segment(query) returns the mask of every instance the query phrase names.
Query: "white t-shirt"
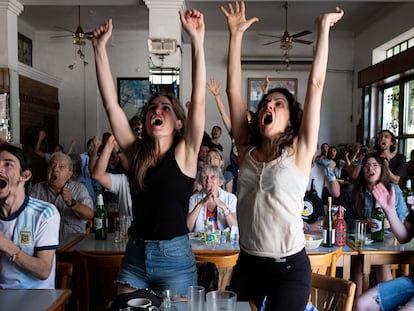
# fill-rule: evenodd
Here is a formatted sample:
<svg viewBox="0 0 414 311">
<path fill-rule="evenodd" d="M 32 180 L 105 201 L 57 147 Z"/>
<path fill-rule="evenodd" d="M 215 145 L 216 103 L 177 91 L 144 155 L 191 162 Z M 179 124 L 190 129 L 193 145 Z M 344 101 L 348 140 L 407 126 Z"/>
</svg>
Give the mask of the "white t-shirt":
<svg viewBox="0 0 414 311">
<path fill-rule="evenodd" d="M 53 204 L 30 197 L 26 196 L 25 202 L 16 213 L 7 218 L 0 217 L 0 231 L 9 239 L 10 239 L 27 254 L 33 256 L 35 252 L 44 250 L 57 249 L 59 245 L 59 237 L 60 215 L 57 209 Z M 0 288 L 20 288 L 43 289 L 55 289 L 55 276 L 56 258 L 53 259 L 51 274 L 44 281 L 36 277 L 12 262 L 4 253 L 0 253 Z"/>
</svg>

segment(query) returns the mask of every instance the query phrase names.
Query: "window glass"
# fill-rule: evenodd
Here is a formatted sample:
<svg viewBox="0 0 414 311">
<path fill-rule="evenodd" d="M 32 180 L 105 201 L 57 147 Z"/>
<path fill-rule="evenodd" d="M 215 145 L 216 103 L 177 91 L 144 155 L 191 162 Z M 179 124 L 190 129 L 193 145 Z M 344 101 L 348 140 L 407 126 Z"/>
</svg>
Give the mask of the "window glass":
<svg viewBox="0 0 414 311">
<path fill-rule="evenodd" d="M 405 83 L 405 90 L 404 95 L 405 93 L 404 104 L 404 124 L 403 133 L 406 134 L 414 134 L 414 80 L 412 80 Z"/>
<path fill-rule="evenodd" d="M 404 140 L 405 145 L 404 148 L 404 154 L 406 158 L 407 161 L 410 160 L 411 149 L 412 151 L 414 148 L 414 138 L 407 138 L 405 139 Z"/>
<path fill-rule="evenodd" d="M 384 89 L 383 93 L 382 114 L 383 112 L 382 125 L 382 129 L 389 129 L 393 134 L 398 136 L 399 130 L 399 99 L 400 87 L 397 85 Z"/>
</svg>

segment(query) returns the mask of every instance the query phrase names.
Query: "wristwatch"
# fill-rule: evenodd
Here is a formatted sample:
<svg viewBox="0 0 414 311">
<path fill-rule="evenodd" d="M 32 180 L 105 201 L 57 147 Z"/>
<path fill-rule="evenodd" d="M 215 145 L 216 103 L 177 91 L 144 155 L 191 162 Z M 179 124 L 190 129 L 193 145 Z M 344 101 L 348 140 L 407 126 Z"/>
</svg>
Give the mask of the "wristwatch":
<svg viewBox="0 0 414 311">
<path fill-rule="evenodd" d="M 70 204 L 66 206 L 71 207 L 72 207 L 77 204 L 77 201 L 76 200 L 72 198 L 72 200 Z"/>
</svg>

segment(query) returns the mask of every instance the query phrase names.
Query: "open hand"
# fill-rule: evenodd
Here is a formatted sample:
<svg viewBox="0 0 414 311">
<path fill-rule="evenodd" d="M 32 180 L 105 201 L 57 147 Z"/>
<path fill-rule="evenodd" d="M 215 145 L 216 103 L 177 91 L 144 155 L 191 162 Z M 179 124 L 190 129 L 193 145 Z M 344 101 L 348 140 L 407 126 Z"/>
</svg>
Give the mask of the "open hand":
<svg viewBox="0 0 414 311">
<path fill-rule="evenodd" d="M 246 21 L 245 12 L 245 6 L 244 1 L 239 2 L 237 0 L 234 4 L 234 9 L 231 3 L 228 4 L 228 11 L 222 5 L 220 8 L 221 12 L 226 16 L 227 20 L 228 26 L 230 33 L 243 32 L 248 29 L 251 25 L 259 20 L 256 16 Z"/>
</svg>

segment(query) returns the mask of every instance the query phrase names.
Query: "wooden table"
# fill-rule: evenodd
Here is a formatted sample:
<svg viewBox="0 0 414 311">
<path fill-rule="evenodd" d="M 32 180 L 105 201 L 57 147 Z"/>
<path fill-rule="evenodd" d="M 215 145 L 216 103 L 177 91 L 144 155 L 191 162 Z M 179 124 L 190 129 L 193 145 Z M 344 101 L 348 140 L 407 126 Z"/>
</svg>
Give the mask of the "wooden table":
<svg viewBox="0 0 414 311">
<path fill-rule="evenodd" d="M 112 233 L 108 233 L 108 239 L 104 240 L 95 240 L 94 234 L 85 235 L 80 239 L 76 239 L 76 243 L 71 243 L 69 247 L 65 247 L 59 252 L 71 252 L 75 250 L 80 250 L 97 253 L 106 254 L 123 254 L 126 246 L 126 241 L 121 243 L 115 243 L 114 239 L 115 235 Z M 238 253 L 240 249 L 238 243 L 232 243 L 228 242 L 220 244 L 218 243 L 204 243 L 201 239 L 195 238 L 190 238 L 191 246 L 194 254 L 206 255 L 210 254 L 221 255 L 226 255 Z M 348 280 L 350 277 L 351 255 L 358 255 L 358 250 L 347 245 L 343 247 L 342 255 L 337 262 L 337 267 L 343 267 L 343 278 Z M 307 250 L 308 255 L 317 254 L 321 254 L 334 251 L 337 247 L 326 248 L 321 246 L 315 249 Z"/>
<path fill-rule="evenodd" d="M 4 311 L 30 310 L 31 311 L 53 311 L 64 310 L 65 303 L 71 294 L 71 290 L 65 289 L 66 290 L 44 289 L 0 289 L 0 309 Z"/>
<path fill-rule="evenodd" d="M 115 242 L 115 233 L 108 233 L 108 238 L 105 240 L 95 240 L 94 234 L 88 234 L 65 251 L 72 252 L 76 250 L 85 251 L 101 254 L 123 254 L 125 251 L 127 241 L 119 242 Z"/>
<path fill-rule="evenodd" d="M 363 266 L 363 283 L 362 292 L 365 292 L 369 287 L 369 276 L 371 272 L 371 265 L 398 264 L 409 264 L 414 262 L 414 240 L 405 244 L 400 244 L 392 233 L 387 233 L 383 242 L 375 242 L 369 245 L 365 245 L 364 247 L 356 247 L 353 239 L 349 238 L 348 237 L 347 244 L 357 251 L 362 258 Z"/>
<path fill-rule="evenodd" d="M 228 255 L 238 253 L 240 249 L 238 243 L 235 244 L 228 242 L 221 244 L 217 244 L 205 243 L 200 239 L 195 238 L 191 238 L 190 241 L 194 254 L 206 255 L 213 254 Z M 358 251 L 355 250 L 347 245 L 345 245 L 342 252 L 342 256 L 338 258 L 337 263 L 337 267 L 343 267 L 343 279 L 350 280 L 351 255 L 358 255 Z M 321 246 L 315 249 L 307 250 L 308 255 L 322 254 L 334 251 L 339 247 L 335 246 L 328 248 Z"/>
</svg>

